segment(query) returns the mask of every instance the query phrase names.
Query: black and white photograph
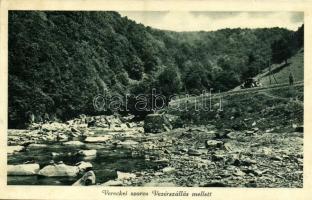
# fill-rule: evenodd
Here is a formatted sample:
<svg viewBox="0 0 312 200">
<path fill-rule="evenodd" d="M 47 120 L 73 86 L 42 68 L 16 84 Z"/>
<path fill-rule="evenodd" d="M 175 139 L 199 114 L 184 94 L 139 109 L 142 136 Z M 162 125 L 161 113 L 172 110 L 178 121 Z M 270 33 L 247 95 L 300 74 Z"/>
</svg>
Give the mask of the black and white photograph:
<svg viewBox="0 0 312 200">
<path fill-rule="evenodd" d="M 112 188 L 117 187 L 179 187 L 274 188 L 303 188 L 304 130 L 304 11 L 178 11 L 111 10 L 107 11 L 63 10 L 8 10 L 8 66 L 7 149 L 7 186 L 75 186 Z M 160 189 L 154 195 L 165 196 Z"/>
</svg>

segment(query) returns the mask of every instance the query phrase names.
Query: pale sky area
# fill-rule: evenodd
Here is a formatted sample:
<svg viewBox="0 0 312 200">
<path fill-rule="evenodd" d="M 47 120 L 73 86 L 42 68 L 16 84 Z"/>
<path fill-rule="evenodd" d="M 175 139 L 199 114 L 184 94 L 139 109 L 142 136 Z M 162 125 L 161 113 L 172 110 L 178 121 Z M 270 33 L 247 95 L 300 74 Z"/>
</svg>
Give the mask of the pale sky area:
<svg viewBox="0 0 312 200">
<path fill-rule="evenodd" d="M 292 30 L 296 30 L 303 24 L 304 18 L 303 12 L 207 12 L 169 11 L 118 11 L 122 16 L 126 16 L 130 19 L 148 26 L 159 29 L 177 31 L 212 31 L 227 28 L 259 28 L 282 27 Z"/>
</svg>

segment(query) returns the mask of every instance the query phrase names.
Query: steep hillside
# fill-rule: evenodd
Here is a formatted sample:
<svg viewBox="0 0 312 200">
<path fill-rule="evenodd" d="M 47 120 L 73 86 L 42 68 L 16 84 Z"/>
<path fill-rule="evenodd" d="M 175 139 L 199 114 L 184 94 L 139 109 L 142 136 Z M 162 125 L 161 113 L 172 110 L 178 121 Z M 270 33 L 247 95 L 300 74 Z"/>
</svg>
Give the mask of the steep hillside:
<svg viewBox="0 0 312 200">
<path fill-rule="evenodd" d="M 292 73 L 295 81 L 303 81 L 304 79 L 304 71 L 303 54 L 303 50 L 300 50 L 299 52 L 289 59 L 288 64 L 273 65 L 271 69 L 272 71 L 271 79 L 271 83 L 273 84 L 277 82 L 279 84 L 284 83 L 288 83 L 289 81 L 289 74 Z M 260 80 L 261 83 L 265 86 L 270 85 L 269 69 L 265 69 L 265 73 L 259 74 L 259 75 L 255 77 Z"/>
<path fill-rule="evenodd" d="M 195 124 L 200 125 L 211 124 L 221 129 L 247 130 L 256 127 L 263 131 L 270 129 L 274 129 L 275 132 L 291 132 L 293 129 L 293 125 L 303 125 L 303 85 L 296 85 L 298 86 L 274 88 L 269 90 L 261 91 L 262 90 L 245 93 L 238 93 L 231 95 L 222 94 L 221 105 L 222 110 L 219 110 L 220 106 L 220 97 L 217 96 L 211 100 L 212 107 L 207 107 L 210 103 L 210 99 L 197 98 L 197 104 L 193 101 L 183 101 L 176 105 L 167 108 L 165 112 L 175 115 L 180 116 L 182 120 L 182 124 Z M 203 109 L 204 105 L 206 109 Z"/>
<path fill-rule="evenodd" d="M 83 113 L 88 114 L 114 113 L 112 109 L 102 112 L 95 110 L 93 106 L 93 99 L 98 94 L 104 94 L 108 97 L 125 97 L 126 93 L 137 94 L 151 94 L 151 88 L 156 88 L 158 93 L 169 95 L 175 93 L 190 93 L 197 94 L 209 88 L 222 91 L 230 89 L 241 83 L 247 77 L 254 76 L 266 67 L 272 56 L 271 47 L 276 41 L 288 39 L 291 48 L 296 49 L 300 48 L 299 36 L 304 33 L 278 28 L 266 29 L 227 29 L 211 32 L 186 32 L 182 33 L 157 30 L 136 23 L 125 17 L 121 17 L 117 12 L 67 12 L 9 11 L 9 127 L 22 127 L 29 121 L 29 116 L 34 116 L 34 121 L 40 122 L 46 118 L 51 120 L 71 118 Z M 139 115 L 133 108 L 136 98 L 129 101 L 130 112 Z"/>
<path fill-rule="evenodd" d="M 284 62 L 279 64 L 272 64 L 271 67 L 271 78 L 270 76 L 270 72 L 269 67 L 268 67 L 264 69 L 257 75 L 253 77 L 253 78 L 257 80 L 265 87 L 265 86 L 269 86 L 275 84 L 282 84 L 289 83 L 289 78 L 290 72 L 293 76 L 295 82 L 304 80 L 304 58 L 303 60 L 304 53 L 303 49 L 300 49 L 295 55 L 288 59 L 288 63 L 286 65 Z M 238 86 L 231 90 L 236 91 L 241 89 L 241 85 Z"/>
</svg>

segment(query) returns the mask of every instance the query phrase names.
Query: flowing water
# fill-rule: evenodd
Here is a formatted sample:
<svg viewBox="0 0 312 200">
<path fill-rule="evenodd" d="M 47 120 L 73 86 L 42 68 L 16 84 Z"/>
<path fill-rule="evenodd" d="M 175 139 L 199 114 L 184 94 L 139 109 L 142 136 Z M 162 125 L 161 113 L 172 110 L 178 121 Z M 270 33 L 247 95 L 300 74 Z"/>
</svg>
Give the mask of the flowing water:
<svg viewBox="0 0 312 200">
<path fill-rule="evenodd" d="M 132 158 L 130 149 L 115 148 L 114 146 L 103 143 L 86 143 L 85 146 L 77 147 L 65 146 L 59 143 L 51 143 L 46 147 L 26 148 L 26 150 L 15 154 L 8 157 L 8 164 L 21 164 L 25 162 L 31 162 L 38 163 L 41 168 L 49 164 L 52 160 L 56 163 L 62 161 L 68 165 L 75 165 L 77 162 L 82 161 L 91 162 L 93 166 L 93 170 L 96 176 L 96 183 L 103 183 L 109 180 L 117 179 L 117 171 L 128 172 L 154 168 L 157 166 L 154 163 L 144 160 L 144 158 Z M 34 175 L 36 176 L 8 176 L 7 181 L 8 185 L 71 185 L 82 175 L 75 177 L 44 177 Z M 97 153 L 96 157 L 86 160 L 85 158 L 74 155 L 80 150 L 85 150 L 88 149 L 96 149 Z M 54 157 L 52 156 L 52 152 L 60 153 L 60 156 Z M 103 135 L 103 133 L 96 132 L 96 135 Z"/>
</svg>

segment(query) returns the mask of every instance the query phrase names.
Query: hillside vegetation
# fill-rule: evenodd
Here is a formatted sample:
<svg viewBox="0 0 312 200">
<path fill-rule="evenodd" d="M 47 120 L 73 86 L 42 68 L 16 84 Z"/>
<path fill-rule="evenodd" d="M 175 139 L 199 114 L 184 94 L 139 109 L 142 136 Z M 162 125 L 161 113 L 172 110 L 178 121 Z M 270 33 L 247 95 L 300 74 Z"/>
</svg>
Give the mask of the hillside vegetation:
<svg viewBox="0 0 312 200">
<path fill-rule="evenodd" d="M 128 93 L 135 94 L 150 94 L 152 86 L 156 88 L 157 92 L 167 96 L 174 93 L 183 93 L 187 92 L 197 94 L 201 91 L 210 88 L 223 91 L 233 88 L 243 82 L 246 78 L 255 76 L 268 66 L 271 61 L 279 63 L 296 53 L 303 46 L 303 26 L 296 32 L 281 28 L 261 29 L 227 29 L 211 32 L 176 32 L 156 30 L 136 23 L 125 17 L 121 17 L 117 12 L 69 12 L 9 11 L 9 127 L 23 127 L 29 120 L 29 115 L 34 113 L 35 121 L 41 121 L 46 117 L 53 120 L 58 119 L 65 120 L 81 114 L 103 114 L 93 109 L 93 98 L 98 94 L 123 97 Z M 137 115 L 143 115 L 147 113 L 138 113 L 131 107 L 137 99 L 131 99 L 129 103 L 131 112 Z M 114 112 L 109 109 L 105 114 Z"/>
<path fill-rule="evenodd" d="M 276 84 L 289 84 L 289 75 L 292 74 L 295 82 L 302 81 L 304 80 L 304 62 L 303 56 L 304 58 L 304 53 L 303 49 L 301 49 L 293 56 L 288 59 L 288 63 L 286 65 L 284 62 L 277 64 L 272 64 L 271 67 L 271 75 L 270 72 L 270 68 L 268 67 L 262 70 L 263 71 L 255 76 L 254 75 L 254 79 L 258 80 L 264 87 Z M 239 85 L 233 89 L 232 90 L 232 91 L 236 91 L 241 89 L 241 85 Z"/>
<path fill-rule="evenodd" d="M 283 83 L 288 83 L 289 81 L 289 76 L 290 72 L 294 77 L 294 81 L 303 81 L 304 79 L 304 72 L 303 53 L 303 49 L 296 54 L 292 57 L 289 60 L 288 64 L 283 63 L 278 65 L 274 65 L 271 69 L 272 71 L 271 80 L 271 84 L 273 84 L 277 82 L 278 84 Z M 264 86 L 269 85 L 270 85 L 270 78 L 267 69 L 266 73 L 259 74 L 257 77 Z"/>
</svg>

